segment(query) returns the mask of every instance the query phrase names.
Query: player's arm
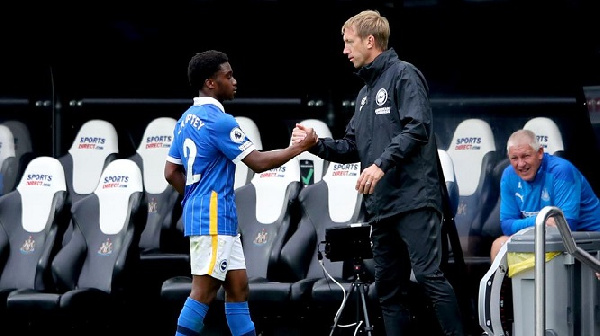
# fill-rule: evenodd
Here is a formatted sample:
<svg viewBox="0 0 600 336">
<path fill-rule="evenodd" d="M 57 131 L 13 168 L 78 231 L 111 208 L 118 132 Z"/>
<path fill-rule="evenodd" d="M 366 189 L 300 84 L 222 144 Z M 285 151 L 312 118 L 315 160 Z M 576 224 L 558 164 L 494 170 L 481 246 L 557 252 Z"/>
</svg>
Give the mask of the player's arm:
<svg viewBox="0 0 600 336">
<path fill-rule="evenodd" d="M 185 176 L 185 172 L 182 165 L 176 164 L 166 160 L 164 171 L 164 176 L 168 183 L 172 185 L 181 195 L 182 193 L 183 195 L 186 181 Z"/>
<path fill-rule="evenodd" d="M 317 143 L 318 137 L 312 128 L 305 128 L 306 136 L 305 138 L 292 144 L 288 147 L 284 149 L 279 149 L 267 151 L 263 151 L 255 150 L 248 154 L 242 161 L 251 169 L 256 173 L 260 173 L 280 166 L 284 164 L 304 151 L 309 149 Z"/>
</svg>

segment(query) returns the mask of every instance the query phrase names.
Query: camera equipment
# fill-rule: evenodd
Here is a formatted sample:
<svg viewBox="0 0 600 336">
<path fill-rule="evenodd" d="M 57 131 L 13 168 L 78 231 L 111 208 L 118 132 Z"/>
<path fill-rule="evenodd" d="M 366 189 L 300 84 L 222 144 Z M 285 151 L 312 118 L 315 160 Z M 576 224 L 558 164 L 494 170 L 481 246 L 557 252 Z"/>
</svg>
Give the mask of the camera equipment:
<svg viewBox="0 0 600 336">
<path fill-rule="evenodd" d="M 371 226 L 366 223 L 354 223 L 349 225 L 338 226 L 326 229 L 325 236 L 325 254 L 328 259 L 333 262 L 338 261 L 347 261 L 352 260 L 353 264 L 354 279 L 348 292 L 347 292 L 343 302 L 346 302 L 352 293 L 356 291 L 356 316 L 357 322 L 360 320 L 361 306 L 364 319 L 364 330 L 369 336 L 372 335 L 372 329 L 369 320 L 365 296 L 368 291 L 368 284 L 361 279 L 363 260 L 372 258 L 371 239 Z M 344 307 L 343 307 L 336 316 L 329 336 L 333 335 Z"/>
<path fill-rule="evenodd" d="M 359 260 L 372 258 L 371 242 L 370 239 L 371 225 L 364 223 L 355 223 L 347 225 L 339 226 L 326 229 L 325 240 L 325 256 L 331 261 Z"/>
</svg>

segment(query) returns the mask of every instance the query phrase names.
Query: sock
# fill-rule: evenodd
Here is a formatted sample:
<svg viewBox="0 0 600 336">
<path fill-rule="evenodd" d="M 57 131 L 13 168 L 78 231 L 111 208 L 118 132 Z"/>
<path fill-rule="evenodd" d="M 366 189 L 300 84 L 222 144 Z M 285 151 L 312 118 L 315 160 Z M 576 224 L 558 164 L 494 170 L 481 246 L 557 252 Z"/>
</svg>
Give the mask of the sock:
<svg viewBox="0 0 600 336">
<path fill-rule="evenodd" d="M 205 304 L 188 297 L 184 304 L 177 322 L 177 327 L 176 336 L 199 336 L 203 326 L 203 321 L 207 313 L 209 306 Z"/>
<path fill-rule="evenodd" d="M 233 336 L 255 336 L 255 330 L 253 321 L 251 319 L 248 306 L 248 301 L 244 302 L 225 302 L 225 312 L 228 326 Z"/>
</svg>

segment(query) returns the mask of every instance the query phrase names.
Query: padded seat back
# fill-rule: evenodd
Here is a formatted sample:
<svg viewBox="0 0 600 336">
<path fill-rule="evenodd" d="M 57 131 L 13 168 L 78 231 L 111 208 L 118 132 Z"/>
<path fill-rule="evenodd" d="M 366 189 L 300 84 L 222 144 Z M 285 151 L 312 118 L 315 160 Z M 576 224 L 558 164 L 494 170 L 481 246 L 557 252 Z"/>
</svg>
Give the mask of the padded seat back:
<svg viewBox="0 0 600 336">
<path fill-rule="evenodd" d="M 305 186 L 319 182 L 322 178 L 326 171 L 328 162 L 309 152 L 305 151 L 298 156 L 301 172 L 301 181 Z M 332 138 L 332 133 L 326 123 L 317 119 L 306 119 L 298 123 L 305 125 L 304 126 L 313 128 L 320 138 L 328 137 Z"/>
<path fill-rule="evenodd" d="M 117 158 L 118 152 L 118 135 L 114 126 L 110 123 L 104 120 L 94 119 L 84 123 L 77 134 L 68 153 L 59 159 L 64 166 L 67 186 L 71 198 L 71 202 L 74 203 L 83 197 L 92 193 L 97 187 L 103 170 L 109 162 Z"/>
<path fill-rule="evenodd" d="M 109 163 L 100 176 L 100 182 L 92 193 L 73 205 L 72 211 L 73 233 L 68 243 L 59 251 L 52 265 L 54 275 L 60 285 L 69 290 L 80 288 L 94 289 L 110 292 L 116 287 L 123 286 L 126 272 L 139 256 L 138 250 L 139 236 L 145 222 L 147 211 L 144 200 L 142 174 L 136 163 L 128 159 L 118 159 Z"/>
<path fill-rule="evenodd" d="M 559 156 L 564 156 L 564 148 L 563 137 L 556 123 L 551 119 L 547 117 L 535 117 L 526 122 L 522 129 L 532 130 L 535 133 L 538 141 L 544 148 L 545 152 Z"/>
<path fill-rule="evenodd" d="M 45 290 L 50 284 L 49 265 L 60 244 L 58 242 L 68 221 L 68 214 L 65 205 L 67 194 L 63 168 L 57 159 L 45 156 L 36 158 L 29 162 L 21 179 L 16 189 L 0 199 L 0 253 L 8 256 L 2 265 L 0 277 L 0 290 L 17 289 L 28 289 Z"/>
<path fill-rule="evenodd" d="M 179 193 L 164 179 L 164 169 L 166 158 L 172 142 L 174 127 L 177 121 L 169 117 L 160 117 L 151 121 L 147 126 L 135 154 L 131 158 L 142 171 L 144 189 L 148 206 L 148 213 L 147 220 L 140 238 L 139 246 L 143 254 L 161 250 L 161 240 L 163 233 L 169 230 L 176 230 L 175 226 L 178 219 L 173 217 L 182 212 L 175 209 L 180 206 Z"/>
<path fill-rule="evenodd" d="M 238 222 L 245 254 L 246 260 L 251 261 L 246 264 L 248 276 L 251 280 L 255 278 L 271 279 L 276 276 L 275 270 L 278 266 L 280 250 L 285 240 L 289 235 L 292 228 L 297 197 L 301 189 L 299 164 L 295 158 L 280 167 L 269 170 L 254 176 L 251 183 L 236 189 L 236 204 L 238 216 Z"/>
<path fill-rule="evenodd" d="M 473 118 L 462 121 L 456 128 L 450 145 L 447 151 L 454 165 L 455 175 L 459 193 L 459 203 L 455 219 L 458 234 L 461 239 L 461 244 L 466 256 L 481 253 L 487 249 L 486 256 L 489 252 L 489 247 L 479 245 L 479 241 L 483 224 L 489 216 L 499 196 L 499 186 L 496 185 L 492 175 L 492 171 L 498 161 L 494 135 L 488 122 L 480 119 Z"/>
<path fill-rule="evenodd" d="M 260 134 L 258 127 L 254 121 L 250 118 L 242 116 L 236 116 L 235 118 L 239 125 L 242 130 L 246 135 L 254 144 L 257 150 L 262 150 L 263 146 Z M 247 167 L 243 161 L 236 162 L 236 171 L 235 176 L 234 189 L 235 189 L 250 182 L 254 175 L 253 171 Z"/>
<path fill-rule="evenodd" d="M 308 279 L 319 279 L 324 277 L 323 269 L 319 263 L 318 253 L 324 251 L 324 246 L 320 244 L 325 240 L 326 229 L 337 226 L 364 221 L 364 214 L 362 204 L 362 195 L 355 190 L 356 181 L 360 175 L 361 169 L 360 163 L 342 164 L 331 162 L 322 180 L 312 185 L 305 186 L 299 196 L 301 215 L 297 230 L 292 235 L 283 248 L 281 254 L 282 262 L 295 280 Z M 331 275 L 338 278 L 343 277 L 343 261 L 332 262 L 324 257 L 323 265 Z"/>
</svg>

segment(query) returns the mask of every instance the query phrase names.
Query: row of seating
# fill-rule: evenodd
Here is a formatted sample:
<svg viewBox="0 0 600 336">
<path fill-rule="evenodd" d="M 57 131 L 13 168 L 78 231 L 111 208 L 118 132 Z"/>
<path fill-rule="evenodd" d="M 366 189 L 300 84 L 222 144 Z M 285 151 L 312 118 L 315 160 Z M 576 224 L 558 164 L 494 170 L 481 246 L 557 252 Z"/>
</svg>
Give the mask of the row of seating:
<svg viewBox="0 0 600 336">
<path fill-rule="evenodd" d="M 141 276 L 152 272 L 168 276 L 189 272 L 188 246 L 180 230 L 176 228 L 180 195 L 164 180 L 163 173 L 166 152 L 170 146 L 175 119 L 169 118 L 158 118 L 148 125 L 135 155 L 128 158 L 118 158 L 117 135 L 114 126 L 102 120 L 91 120 L 82 125 L 68 153 L 58 159 L 45 156 L 35 157 L 28 163 L 16 189 L 0 197 L 0 292 L 4 301 L 0 306 L 0 328 L 6 327 L 13 331 L 27 332 L 27 327 L 47 326 L 42 320 L 64 331 L 75 331 L 82 327 L 89 328 L 91 323 L 106 326 L 104 319 L 93 319 L 124 305 L 114 303 L 124 300 L 139 292 L 136 282 Z M 156 267 L 156 255 L 174 256 L 169 263 Z M 70 317 L 64 320 L 54 318 L 66 315 Z M 107 321 L 120 321 L 112 316 Z"/>
<path fill-rule="evenodd" d="M 69 316 L 67 324 L 56 318 L 54 325 L 62 330 L 81 330 L 80 324 L 98 323 L 105 326 L 105 320 L 93 321 L 90 316 L 103 316 L 102 309 L 111 309 L 111 299 L 142 302 L 151 307 L 165 307 L 172 316 L 171 325 L 190 289 L 188 246 L 179 226 L 180 197 L 163 178 L 164 162 L 175 120 L 171 118 L 158 118 L 149 123 L 135 155 L 125 159 L 118 158 L 117 133 L 111 124 L 102 120 L 91 120 L 83 124 L 67 155 L 57 159 L 41 157 L 31 161 L 15 190 L 0 198 L 0 221 L 4 235 L 0 235 L 0 292 L 6 295 L 8 312 L 0 314 L 19 329 L 42 317 L 54 316 L 46 311 Z M 248 172 L 246 166 L 238 166 L 240 181 L 236 181 L 236 194 L 240 225 L 251 284 L 251 303 L 260 317 L 294 316 L 301 318 L 312 316 L 330 324 L 337 310 L 352 282 L 355 268 L 352 262 L 331 262 L 323 257 L 326 228 L 364 221 L 361 198 L 353 188 L 361 170 L 360 163 L 345 165 L 326 162 L 307 152 L 279 168 L 259 174 Z M 465 244 L 477 237 L 477 229 L 488 224 L 470 212 L 482 209 L 470 205 L 470 200 L 491 193 L 499 177 L 490 173 L 501 160 L 487 160 L 483 157 L 496 149 L 488 125 L 480 120 L 468 119 L 457 127 L 450 147 L 438 151 L 452 205 L 452 214 Z M 547 141 L 546 148 L 553 148 L 560 135 L 557 128 L 542 127 L 535 132 Z M 260 144 L 260 134 L 249 118 L 236 117 L 242 128 L 255 143 Z M 325 123 L 317 120 L 306 120 L 322 136 L 331 135 Z M 16 258 L 32 247 L 44 255 L 30 254 L 29 263 Z M 365 278 L 369 279 L 371 267 L 368 259 L 364 264 Z M 369 289 L 370 303 L 376 302 L 372 285 Z M 157 296 L 161 299 L 157 306 L 151 304 Z M 461 247 L 467 252 L 472 247 L 466 244 Z M 25 315 L 30 321 L 17 322 Z M 31 315 L 32 310 L 45 313 Z M 119 258 L 106 258 L 106 254 Z M 491 223 L 494 215 L 488 214 Z"/>
</svg>

